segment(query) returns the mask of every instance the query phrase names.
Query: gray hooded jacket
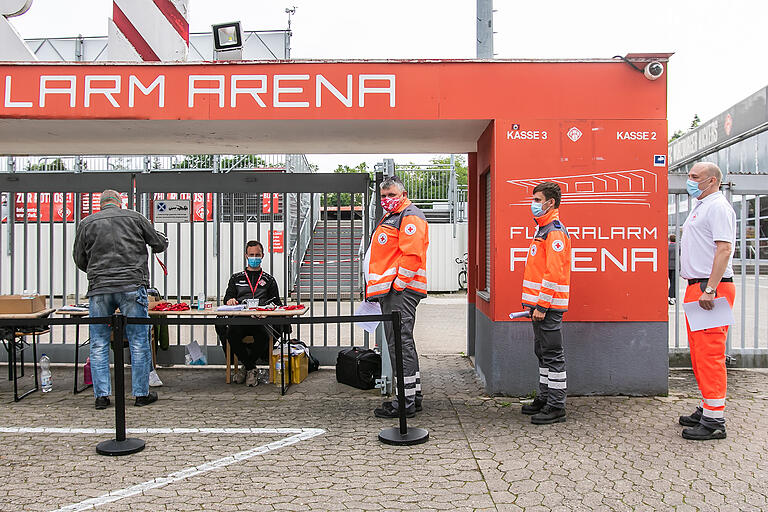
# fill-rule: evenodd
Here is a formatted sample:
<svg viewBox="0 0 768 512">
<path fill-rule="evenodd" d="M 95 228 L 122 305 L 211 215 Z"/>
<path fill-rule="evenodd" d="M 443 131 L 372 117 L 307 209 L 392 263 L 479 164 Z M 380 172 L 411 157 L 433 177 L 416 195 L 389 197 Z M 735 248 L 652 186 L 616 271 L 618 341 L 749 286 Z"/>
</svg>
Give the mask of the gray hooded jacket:
<svg viewBox="0 0 768 512">
<path fill-rule="evenodd" d="M 85 218 L 79 225 L 76 233 L 73 251 L 73 259 L 78 267 L 87 273 L 89 284 L 88 295 L 149 286 L 148 256 L 147 245 L 156 253 L 163 252 L 168 246 L 168 239 L 161 233 L 157 232 L 146 218 L 136 211 L 119 208 L 115 206 L 109 206 L 104 209 Z"/>
</svg>

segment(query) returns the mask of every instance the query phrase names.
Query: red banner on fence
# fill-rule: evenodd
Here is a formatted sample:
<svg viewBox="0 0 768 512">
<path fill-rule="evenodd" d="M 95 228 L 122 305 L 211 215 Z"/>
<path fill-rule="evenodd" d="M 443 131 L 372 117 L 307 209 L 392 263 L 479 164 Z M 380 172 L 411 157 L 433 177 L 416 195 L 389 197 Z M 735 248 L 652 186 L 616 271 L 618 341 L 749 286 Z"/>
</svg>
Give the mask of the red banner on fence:
<svg viewBox="0 0 768 512">
<path fill-rule="evenodd" d="M 74 216 L 75 208 L 74 203 L 75 197 L 74 193 L 27 193 L 19 192 L 14 194 L 14 218 L 16 222 L 24 222 L 25 218 L 29 222 L 37 222 L 39 217 L 40 222 L 49 222 L 51 219 L 51 206 L 52 204 L 53 222 L 62 222 L 65 217 L 67 221 L 74 221 Z"/>
<path fill-rule="evenodd" d="M 262 193 L 262 214 L 279 213 L 279 202 L 280 194 L 276 193 L 271 194 L 272 196 L 272 200 L 270 203 L 270 193 Z"/>
<path fill-rule="evenodd" d="M 276 253 L 284 253 L 284 232 L 281 230 L 276 230 L 274 231 L 269 231 L 270 246 L 270 250 Z"/>
</svg>

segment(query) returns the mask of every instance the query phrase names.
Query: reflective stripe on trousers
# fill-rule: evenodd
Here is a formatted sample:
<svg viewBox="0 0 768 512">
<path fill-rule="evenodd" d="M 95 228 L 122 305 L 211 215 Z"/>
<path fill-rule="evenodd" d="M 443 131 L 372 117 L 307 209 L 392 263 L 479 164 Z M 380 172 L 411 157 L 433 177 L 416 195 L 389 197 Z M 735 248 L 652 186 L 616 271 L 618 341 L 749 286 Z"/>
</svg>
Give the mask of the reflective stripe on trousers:
<svg viewBox="0 0 768 512">
<path fill-rule="evenodd" d="M 395 293 L 394 289 L 385 296 L 381 297 L 379 301 L 383 314 L 389 314 L 398 309 L 401 313 L 401 333 L 403 360 L 403 367 L 406 407 L 415 406 L 415 396 L 421 389 L 418 357 L 413 336 L 416 309 L 422 297 L 407 289 L 401 293 Z M 392 405 L 397 408 L 398 404 L 396 381 L 398 377 L 395 352 L 394 335 L 391 322 L 384 322 L 384 327 L 388 349 L 393 368 L 394 384 Z"/>
<path fill-rule="evenodd" d="M 547 400 L 548 406 L 565 409 L 567 386 L 566 371 L 561 330 L 563 312 L 549 310 L 545 315 L 544 321 L 532 322 L 534 334 L 534 350 L 539 362 L 539 395 Z"/>
</svg>

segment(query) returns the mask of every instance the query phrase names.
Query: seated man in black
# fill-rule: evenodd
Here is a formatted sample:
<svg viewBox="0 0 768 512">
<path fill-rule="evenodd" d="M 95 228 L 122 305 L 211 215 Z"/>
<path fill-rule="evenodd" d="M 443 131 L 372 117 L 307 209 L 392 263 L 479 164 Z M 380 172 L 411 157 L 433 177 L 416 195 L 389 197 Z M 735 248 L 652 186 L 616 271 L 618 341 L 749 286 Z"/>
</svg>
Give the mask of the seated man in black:
<svg viewBox="0 0 768 512">
<path fill-rule="evenodd" d="M 273 304 L 282 305 L 279 295 L 278 284 L 274 277 L 263 271 L 261 267 L 264 251 L 262 244 L 253 240 L 247 242 L 245 249 L 246 267 L 244 271 L 233 274 L 230 279 L 223 300 L 226 305 L 244 304 L 247 299 L 258 299 L 260 305 Z M 258 384 L 255 367 L 258 360 L 269 363 L 271 348 L 270 337 L 266 327 L 262 325 L 231 325 L 226 327 L 226 336 L 220 336 L 230 343 L 231 349 L 242 363 L 244 368 L 236 371 L 233 377 L 234 382 L 240 384 L 244 382 L 251 387 Z M 243 337 L 252 336 L 254 343 L 243 343 Z"/>
</svg>

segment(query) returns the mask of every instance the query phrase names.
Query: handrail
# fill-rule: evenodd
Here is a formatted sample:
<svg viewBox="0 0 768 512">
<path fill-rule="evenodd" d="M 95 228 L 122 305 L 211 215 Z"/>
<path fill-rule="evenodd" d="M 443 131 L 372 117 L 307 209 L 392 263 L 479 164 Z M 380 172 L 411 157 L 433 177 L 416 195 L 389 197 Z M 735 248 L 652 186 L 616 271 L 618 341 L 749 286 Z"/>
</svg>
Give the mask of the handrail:
<svg viewBox="0 0 768 512">
<path fill-rule="evenodd" d="M 300 268 L 309 246 L 312 240 L 312 236 L 319 220 L 320 204 L 319 195 L 315 193 L 313 202 L 303 215 L 301 225 L 298 230 L 289 252 L 290 270 L 289 282 L 295 287 L 300 275 Z"/>
</svg>

